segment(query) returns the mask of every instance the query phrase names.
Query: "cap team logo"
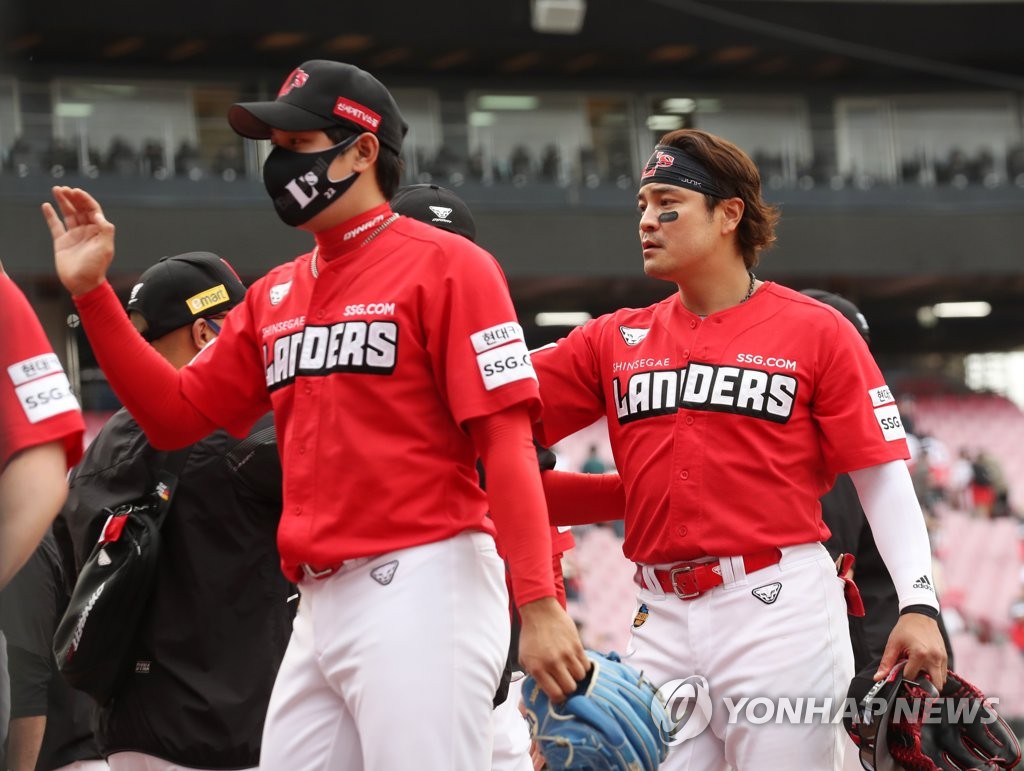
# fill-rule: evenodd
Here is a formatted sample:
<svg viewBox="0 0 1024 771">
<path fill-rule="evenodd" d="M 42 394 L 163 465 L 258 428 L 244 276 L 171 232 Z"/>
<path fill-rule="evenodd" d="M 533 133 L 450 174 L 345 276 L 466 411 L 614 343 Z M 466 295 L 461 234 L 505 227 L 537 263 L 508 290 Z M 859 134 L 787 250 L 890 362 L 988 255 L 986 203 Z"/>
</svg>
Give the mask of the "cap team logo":
<svg viewBox="0 0 1024 771">
<path fill-rule="evenodd" d="M 650 330 L 648 329 L 632 328 L 620 325 L 619 330 L 623 339 L 628 346 L 636 346 L 646 338 Z"/>
<path fill-rule="evenodd" d="M 446 207 L 436 206 L 429 206 L 430 211 L 435 215 L 434 221 L 440 221 L 450 223 L 451 221 L 449 217 L 454 209 Z"/>
<path fill-rule="evenodd" d="M 292 91 L 293 89 L 302 87 L 307 83 L 309 76 L 305 71 L 300 68 L 296 68 L 286 79 L 282 85 L 278 93 L 278 97 L 284 96 Z"/>
<path fill-rule="evenodd" d="M 138 283 L 133 286 L 131 291 L 128 303 L 130 304 L 135 302 L 142 287 L 143 287 L 143 283 Z"/>
<path fill-rule="evenodd" d="M 664 713 L 652 706 L 652 715 L 658 715 L 661 731 L 667 745 L 674 746 L 699 735 L 710 725 L 713 709 L 708 682 L 703 676 L 693 675 L 684 679 L 669 681 L 660 687 L 655 697 L 665 705 Z"/>
</svg>

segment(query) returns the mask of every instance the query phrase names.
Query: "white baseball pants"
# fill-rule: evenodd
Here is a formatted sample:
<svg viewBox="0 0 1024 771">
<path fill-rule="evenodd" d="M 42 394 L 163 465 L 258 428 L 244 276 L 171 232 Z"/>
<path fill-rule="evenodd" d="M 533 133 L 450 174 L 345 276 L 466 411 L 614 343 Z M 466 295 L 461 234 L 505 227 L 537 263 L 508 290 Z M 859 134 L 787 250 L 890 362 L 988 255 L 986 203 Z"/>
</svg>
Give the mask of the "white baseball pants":
<svg viewBox="0 0 1024 771">
<path fill-rule="evenodd" d="M 510 684 L 508 698 L 494 710 L 494 736 L 491 771 L 533 771 L 533 764 L 530 755 L 531 737 L 528 723 L 520 709 L 522 685 L 526 676 L 515 672 Z"/>
<path fill-rule="evenodd" d="M 505 662 L 511 628 L 503 565 L 490 534 L 471 532 L 443 541 L 392 552 L 370 560 L 357 560 L 323 580 L 304 579 L 292 636 L 273 688 L 264 731 L 260 768 L 269 771 L 292 769 L 304 771 L 395 771 L 400 768 L 427 771 L 479 771 L 491 765 L 493 697 Z"/>
<path fill-rule="evenodd" d="M 641 670 L 656 686 L 698 674 L 707 680 L 713 712 L 709 726 L 700 734 L 672 746 L 661 771 L 716 771 L 730 767 L 742 771 L 761 769 L 799 769 L 803 771 L 840 771 L 848 739 L 842 725 L 811 711 L 803 720 L 792 721 L 778 706 L 784 700 L 791 705 L 814 698 L 819 706 L 827 702 L 837 710 L 842 708 L 854 667 L 842 581 L 837 577 L 835 564 L 820 543 L 783 548 L 781 562 L 747 575 L 739 558 L 722 559 L 724 584 L 696 598 L 686 601 L 660 591 L 640 590 L 638 601 L 648 606 L 648 618 L 633 630 L 627 663 Z M 737 708 L 745 696 L 749 708 Z M 765 721 L 769 709 L 775 710 L 772 719 Z"/>
</svg>

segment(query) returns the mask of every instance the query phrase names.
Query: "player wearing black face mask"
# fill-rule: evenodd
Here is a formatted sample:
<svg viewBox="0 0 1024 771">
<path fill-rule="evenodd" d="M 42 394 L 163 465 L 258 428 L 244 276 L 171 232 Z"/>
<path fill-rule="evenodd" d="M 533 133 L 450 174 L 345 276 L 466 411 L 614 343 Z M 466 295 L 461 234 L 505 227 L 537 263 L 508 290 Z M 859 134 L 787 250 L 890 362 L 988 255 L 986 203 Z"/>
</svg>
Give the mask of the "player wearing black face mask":
<svg viewBox="0 0 1024 771">
<path fill-rule="evenodd" d="M 219 425 L 244 434 L 257 416 L 273 408 L 285 479 L 278 538 L 282 569 L 301 586 L 302 602 L 268 708 L 259 759 L 264 768 L 338 768 L 386 771 L 397 768 L 490 768 L 492 703 L 509 645 L 509 601 L 494 535 L 502 542 L 521 619 L 520 662 L 556 701 L 575 689 L 590 664 L 571 619 L 555 598 L 547 511 L 531 435 L 531 420 L 540 408 L 530 355 L 500 268 L 493 256 L 468 240 L 395 213 L 389 203 L 399 185 L 401 142 L 407 128 L 389 91 L 371 75 L 349 64 L 314 59 L 292 71 L 274 101 L 233 105 L 228 117 L 236 133 L 271 140 L 278 149 L 268 168 L 268 188 L 287 203 L 288 221 L 315 236 L 315 249 L 273 269 L 252 285 L 242 305 L 228 313 L 216 342 L 180 371 L 168 371 L 131 329 L 105 276 L 114 252 L 114 229 L 86 191 L 54 188 L 62 219 L 46 204 L 60 280 L 73 296 L 97 357 L 118 394 L 157 447 L 179 447 Z M 394 732 L 395 684 L 402 690 L 403 709 L 417 717 Z M 481 490 L 474 466 L 480 457 L 488 469 L 487 491 Z"/>
<path fill-rule="evenodd" d="M 285 224 L 295 227 L 301 226 L 324 210 L 355 183 L 358 177 L 358 172 L 351 171 L 340 179 L 332 179 L 329 169 L 333 161 L 352 146 L 360 138 L 357 133 L 326 149 L 314 152 L 296 152 L 281 146 L 275 146 L 263 164 L 263 181 L 277 213 Z"/>
</svg>

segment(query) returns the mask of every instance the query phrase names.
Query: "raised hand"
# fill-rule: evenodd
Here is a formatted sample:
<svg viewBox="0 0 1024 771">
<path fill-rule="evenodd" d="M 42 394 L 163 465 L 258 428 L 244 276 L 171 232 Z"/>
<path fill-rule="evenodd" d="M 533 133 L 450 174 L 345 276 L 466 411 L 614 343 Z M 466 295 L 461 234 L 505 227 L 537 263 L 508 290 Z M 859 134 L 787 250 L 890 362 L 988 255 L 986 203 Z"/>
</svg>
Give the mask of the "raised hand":
<svg viewBox="0 0 1024 771">
<path fill-rule="evenodd" d="M 52 189 L 53 196 L 60 213 L 49 203 L 42 204 L 42 213 L 50 231 L 53 242 L 56 271 L 61 282 L 73 296 L 84 294 L 103 283 L 114 255 L 114 225 L 107 221 L 99 204 L 91 195 L 82 189 L 59 186 Z"/>
</svg>

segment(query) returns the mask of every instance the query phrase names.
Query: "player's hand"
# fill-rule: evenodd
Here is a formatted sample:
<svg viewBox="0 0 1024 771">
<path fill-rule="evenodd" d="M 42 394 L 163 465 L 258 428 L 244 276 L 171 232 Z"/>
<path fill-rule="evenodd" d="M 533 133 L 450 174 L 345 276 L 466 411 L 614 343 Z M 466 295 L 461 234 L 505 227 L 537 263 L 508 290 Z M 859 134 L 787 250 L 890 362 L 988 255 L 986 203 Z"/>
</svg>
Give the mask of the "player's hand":
<svg viewBox="0 0 1024 771">
<path fill-rule="evenodd" d="M 519 608 L 522 625 L 519 643 L 519 657 L 521 665 L 527 673 L 535 678 L 538 684 L 553 701 L 561 702 L 577 687 L 577 683 L 584 678 L 590 664 L 573 621 L 554 597 L 548 597 L 525 604 Z"/>
<path fill-rule="evenodd" d="M 876 681 L 885 676 L 900 659 L 907 658 L 907 663 L 904 669 L 904 677 L 912 680 L 921 672 L 926 672 L 935 686 L 941 690 L 946 680 L 948 664 L 947 651 L 936 620 L 919 613 L 908 613 L 901 616 L 890 635 L 878 670 L 873 677 Z"/>
<path fill-rule="evenodd" d="M 114 254 L 114 225 L 107 221 L 99 204 L 90 194 L 78 188 L 60 186 L 52 188 L 53 196 L 60 213 L 49 203 L 42 204 L 42 213 L 52 236 L 56 269 L 60 281 L 73 296 L 84 294 L 103 283 Z"/>
</svg>

